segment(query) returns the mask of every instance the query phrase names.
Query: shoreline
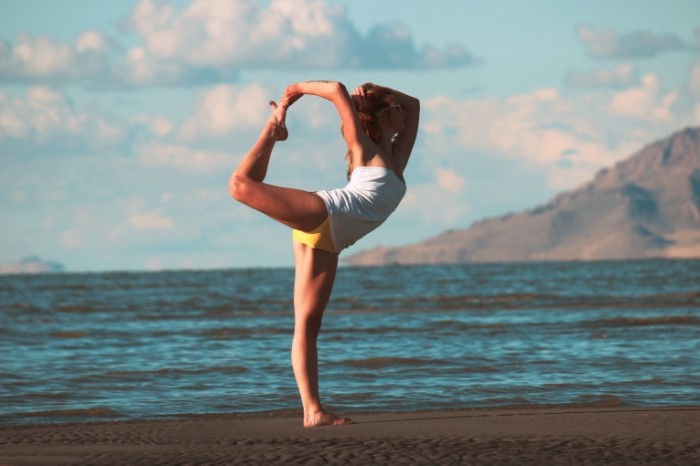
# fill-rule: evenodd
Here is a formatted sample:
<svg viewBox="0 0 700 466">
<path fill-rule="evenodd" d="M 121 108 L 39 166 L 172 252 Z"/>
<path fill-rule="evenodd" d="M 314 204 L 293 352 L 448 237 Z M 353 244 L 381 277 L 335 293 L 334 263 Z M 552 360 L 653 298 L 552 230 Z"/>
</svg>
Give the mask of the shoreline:
<svg viewBox="0 0 700 466">
<path fill-rule="evenodd" d="M 282 408 L 254 411 L 246 411 L 157 414 L 141 417 L 132 417 L 126 416 L 105 406 L 94 406 L 89 408 L 22 412 L 0 415 L 0 428 L 4 427 L 58 426 L 100 423 L 169 421 L 193 418 L 204 416 L 209 417 L 221 416 L 243 418 L 301 418 L 303 412 L 301 408 Z M 463 406 L 452 408 L 437 408 L 397 410 L 357 410 L 345 411 L 337 407 L 324 405 L 329 412 L 345 416 L 383 414 L 397 415 L 408 414 L 497 411 L 544 410 L 559 410 L 576 409 L 580 410 L 613 409 L 619 408 L 632 410 L 637 409 L 647 410 L 664 409 L 700 409 L 700 406 L 676 404 L 652 405 L 632 405 L 624 403 L 621 399 L 615 396 L 605 396 L 596 400 L 585 402 L 554 403 L 544 404 L 529 403 L 477 406 Z"/>
<path fill-rule="evenodd" d="M 63 424 L 0 425 L 0 464 L 18 465 L 81 464 L 449 464 L 700 464 L 700 406 L 674 407 L 585 407 L 550 406 L 544 407 L 495 408 L 393 413 L 351 413 L 353 425 L 304 429 L 298 411 L 257 413 L 184 415 L 174 419 L 84 422 Z"/>
</svg>

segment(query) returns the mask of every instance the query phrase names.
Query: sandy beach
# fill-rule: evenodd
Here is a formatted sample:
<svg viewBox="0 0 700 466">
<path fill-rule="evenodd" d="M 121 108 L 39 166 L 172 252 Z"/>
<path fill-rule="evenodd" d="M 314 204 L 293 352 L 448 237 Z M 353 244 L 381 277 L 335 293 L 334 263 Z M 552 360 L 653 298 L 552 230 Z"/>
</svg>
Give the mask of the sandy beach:
<svg viewBox="0 0 700 466">
<path fill-rule="evenodd" d="M 353 414 L 354 425 L 304 429 L 297 413 L 273 413 L 238 415 L 192 415 L 173 420 L 105 422 L 53 425 L 6 426 L 0 427 L 0 465 L 122 464 L 162 464 L 166 465 L 215 464 L 482 464 L 520 465 L 525 464 L 626 464 L 691 465 L 700 463 L 700 407 L 643 409 L 639 408 L 553 408 L 537 408 L 427 412 L 392 414 Z"/>
</svg>

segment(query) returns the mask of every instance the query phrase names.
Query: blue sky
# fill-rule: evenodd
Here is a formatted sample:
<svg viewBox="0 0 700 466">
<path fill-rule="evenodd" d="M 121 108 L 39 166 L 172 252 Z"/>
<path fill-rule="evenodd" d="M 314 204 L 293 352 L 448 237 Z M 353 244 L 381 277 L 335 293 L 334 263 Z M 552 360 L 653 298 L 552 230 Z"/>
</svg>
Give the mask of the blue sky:
<svg viewBox="0 0 700 466">
<path fill-rule="evenodd" d="M 700 2 L 688 0 L 544 1 L 327 1 L 181 0 L 175 1 L 37 0 L 0 0 L 0 271 L 21 271 L 23 257 L 61 263 L 70 271 L 193 269 L 292 265 L 290 231 L 232 201 L 227 193 L 227 177 L 256 137 L 267 116 L 266 100 L 278 97 L 288 82 L 317 79 L 340 80 L 350 87 L 369 80 L 417 95 L 422 101 L 421 130 L 406 176 L 409 189 L 404 202 L 386 224 L 343 254 L 382 245 L 399 245 L 422 240 L 448 229 L 465 228 L 475 221 L 535 206 L 590 179 L 599 170 L 629 156 L 645 144 L 687 126 L 700 126 Z M 344 184 L 344 148 L 332 105 L 308 96 L 294 106 L 288 118 L 290 139 L 276 148 L 267 181 L 314 191 Z"/>
</svg>

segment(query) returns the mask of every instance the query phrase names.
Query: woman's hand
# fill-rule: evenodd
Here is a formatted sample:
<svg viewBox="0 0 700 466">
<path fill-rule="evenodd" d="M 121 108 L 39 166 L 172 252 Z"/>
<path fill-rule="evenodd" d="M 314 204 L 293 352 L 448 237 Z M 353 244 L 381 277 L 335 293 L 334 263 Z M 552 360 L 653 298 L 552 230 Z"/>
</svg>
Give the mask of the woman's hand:
<svg viewBox="0 0 700 466">
<path fill-rule="evenodd" d="M 351 96 L 354 102 L 357 109 L 361 110 L 364 106 L 367 91 L 375 85 L 371 83 L 365 83 L 358 86 L 352 91 Z"/>
<path fill-rule="evenodd" d="M 301 98 L 304 94 L 301 90 L 298 83 L 294 83 L 287 86 L 280 101 L 280 105 L 285 109 Z"/>
</svg>

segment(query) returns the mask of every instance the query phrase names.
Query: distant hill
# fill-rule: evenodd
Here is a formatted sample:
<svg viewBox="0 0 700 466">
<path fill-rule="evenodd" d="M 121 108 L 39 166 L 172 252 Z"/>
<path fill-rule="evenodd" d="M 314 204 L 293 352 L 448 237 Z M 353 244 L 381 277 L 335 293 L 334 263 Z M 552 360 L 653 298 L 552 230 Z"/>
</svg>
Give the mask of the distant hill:
<svg viewBox="0 0 700 466">
<path fill-rule="evenodd" d="M 557 196 L 544 205 L 527 211 L 481 221 L 466 229 L 446 232 L 418 243 L 396 248 L 382 247 L 360 252 L 345 259 L 346 263 L 354 265 L 527 261 L 630 259 L 659 257 L 674 258 L 700 258 L 700 128 L 687 128 L 665 139 L 652 143 L 612 168 L 600 171 L 592 181 L 576 189 Z"/>
<path fill-rule="evenodd" d="M 43 260 L 41 258 L 34 256 L 29 256 L 16 263 L 12 263 L 0 264 L 0 274 L 32 274 L 41 273 L 60 272 L 64 271 L 64 266 L 60 263 Z"/>
</svg>

